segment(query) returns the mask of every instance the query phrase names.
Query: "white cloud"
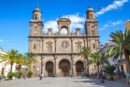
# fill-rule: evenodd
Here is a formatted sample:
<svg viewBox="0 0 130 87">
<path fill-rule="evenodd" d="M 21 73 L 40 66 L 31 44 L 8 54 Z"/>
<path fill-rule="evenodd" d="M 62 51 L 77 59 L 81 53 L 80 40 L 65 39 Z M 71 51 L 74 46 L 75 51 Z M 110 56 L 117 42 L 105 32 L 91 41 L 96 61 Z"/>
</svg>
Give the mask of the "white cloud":
<svg viewBox="0 0 130 87">
<path fill-rule="evenodd" d="M 65 18 L 69 17 L 72 23 L 77 23 L 84 22 L 86 20 L 84 18 L 79 16 L 79 14 L 73 14 L 75 15 L 71 14 L 70 15 L 66 15 L 61 17 Z"/>
<path fill-rule="evenodd" d="M 116 26 L 124 23 L 123 22 L 122 20 L 117 20 L 117 21 L 109 23 L 108 23 L 104 25 L 100 28 L 98 29 L 100 30 L 104 30 L 109 28 L 110 27 Z"/>
<path fill-rule="evenodd" d="M 108 29 L 109 25 L 107 24 L 103 25 L 100 29 L 99 27 L 99 30 L 103 30 Z"/>
<path fill-rule="evenodd" d="M 71 21 L 71 31 L 76 30 L 77 27 L 83 29 L 84 27 L 83 23 L 85 22 L 85 18 L 84 17 L 80 17 L 79 14 L 72 14 L 68 15 L 64 15 L 60 17 L 64 18 L 68 18 L 68 16 Z M 45 22 L 44 30 L 46 33 L 48 28 L 52 28 L 54 32 L 57 32 L 58 31 L 58 27 L 57 22 L 58 19 L 54 20 L 53 20 Z"/>
<path fill-rule="evenodd" d="M 51 28 L 52 28 L 54 32 L 55 31 L 58 31 L 57 21 L 56 20 L 53 20 L 45 22 L 44 29 L 45 32 L 49 31 L 46 29 Z"/>
<path fill-rule="evenodd" d="M 115 26 L 123 23 L 120 19 L 119 21 L 114 22 L 111 24 Z"/>
<path fill-rule="evenodd" d="M 116 9 L 122 6 L 127 2 L 129 1 L 127 0 L 118 0 L 114 1 L 111 5 L 110 3 L 107 7 L 101 9 L 101 10 L 96 13 L 96 16 L 102 15 L 103 14 L 114 9 Z"/>
<path fill-rule="evenodd" d="M 2 38 L 1 40 L 0 38 L 0 42 L 3 42 Z"/>
</svg>

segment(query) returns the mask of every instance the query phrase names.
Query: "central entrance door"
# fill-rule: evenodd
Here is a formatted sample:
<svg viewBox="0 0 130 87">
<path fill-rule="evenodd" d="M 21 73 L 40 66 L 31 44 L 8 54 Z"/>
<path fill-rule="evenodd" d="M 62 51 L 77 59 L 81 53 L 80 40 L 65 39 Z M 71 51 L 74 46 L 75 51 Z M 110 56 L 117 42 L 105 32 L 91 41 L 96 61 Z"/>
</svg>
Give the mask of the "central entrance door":
<svg viewBox="0 0 130 87">
<path fill-rule="evenodd" d="M 63 60 L 61 60 L 59 64 L 60 72 L 60 76 L 65 76 L 63 77 L 70 76 L 70 72 L 71 66 L 69 61 L 65 59 Z"/>
</svg>

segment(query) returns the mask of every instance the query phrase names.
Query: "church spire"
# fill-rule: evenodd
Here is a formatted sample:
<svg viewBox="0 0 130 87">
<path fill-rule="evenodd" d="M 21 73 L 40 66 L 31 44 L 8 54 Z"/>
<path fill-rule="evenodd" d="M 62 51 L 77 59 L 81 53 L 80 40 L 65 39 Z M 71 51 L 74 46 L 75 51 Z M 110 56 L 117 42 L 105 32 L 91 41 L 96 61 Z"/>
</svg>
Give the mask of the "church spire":
<svg viewBox="0 0 130 87">
<path fill-rule="evenodd" d="M 87 0 L 89 1 L 89 3 L 88 7 L 91 8 L 91 0 Z"/>
<path fill-rule="evenodd" d="M 39 8 L 39 5 L 38 0 L 37 0 L 36 4 L 36 8 Z"/>
<path fill-rule="evenodd" d="M 86 13 L 86 18 L 89 20 L 94 20 L 95 19 L 95 15 L 94 11 L 92 7 L 88 7 L 88 9 Z"/>
<path fill-rule="evenodd" d="M 37 0 L 37 4 L 36 7 L 33 12 L 33 20 L 41 21 L 42 19 L 42 14 L 38 4 L 38 0 Z"/>
</svg>

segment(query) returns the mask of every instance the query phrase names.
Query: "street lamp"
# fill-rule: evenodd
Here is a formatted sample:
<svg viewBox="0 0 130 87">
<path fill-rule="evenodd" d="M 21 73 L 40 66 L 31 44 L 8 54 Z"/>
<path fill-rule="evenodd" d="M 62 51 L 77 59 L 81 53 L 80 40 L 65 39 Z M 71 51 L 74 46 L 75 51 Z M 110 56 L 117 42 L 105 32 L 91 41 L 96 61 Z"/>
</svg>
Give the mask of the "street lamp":
<svg viewBox="0 0 130 87">
<path fill-rule="evenodd" d="M 40 80 L 42 80 L 43 74 L 43 59 L 41 54 L 41 71 Z"/>
<path fill-rule="evenodd" d="M 26 79 L 27 75 L 27 69 L 28 69 L 27 65 L 28 63 L 27 58 L 26 56 L 24 62 L 25 70 L 24 75 L 24 79 Z"/>
<path fill-rule="evenodd" d="M 103 65 L 103 61 L 101 59 L 100 62 L 101 66 L 100 64 L 101 70 L 101 83 L 104 83 L 104 78 Z M 101 44 L 99 48 L 97 49 L 99 49 L 98 52 L 99 53 L 104 53 L 105 50 L 104 50 L 106 46 L 104 46 Z M 102 55 L 104 54 L 100 54 Z"/>
</svg>

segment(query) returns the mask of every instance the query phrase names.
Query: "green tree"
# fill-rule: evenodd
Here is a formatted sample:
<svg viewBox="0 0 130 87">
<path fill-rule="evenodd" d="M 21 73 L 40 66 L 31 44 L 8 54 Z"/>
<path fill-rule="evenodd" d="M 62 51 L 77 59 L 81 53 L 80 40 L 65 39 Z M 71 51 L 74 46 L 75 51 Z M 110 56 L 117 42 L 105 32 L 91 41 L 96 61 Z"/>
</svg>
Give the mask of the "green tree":
<svg viewBox="0 0 130 87">
<path fill-rule="evenodd" d="M 22 70 L 21 69 L 21 66 L 24 64 L 25 60 L 25 56 L 23 54 L 19 53 L 18 52 L 16 61 L 18 65 L 18 71 Z"/>
<path fill-rule="evenodd" d="M 85 74 L 86 74 L 86 71 L 87 71 L 87 76 L 89 74 L 89 67 L 86 66 L 87 65 L 86 62 L 87 62 L 89 57 L 90 57 L 90 54 L 91 54 L 91 49 L 89 47 L 83 47 L 81 52 L 78 54 L 85 59 Z M 87 69 L 87 70 L 86 70 Z"/>
<path fill-rule="evenodd" d="M 129 74 L 130 72 L 130 61 L 129 57 L 130 53 L 130 31 L 127 31 L 123 32 L 119 30 L 120 31 L 117 31 L 113 33 L 112 32 L 110 36 L 112 39 L 112 43 L 113 41 L 114 45 L 111 45 L 109 50 L 109 54 L 114 56 L 115 59 L 116 57 L 116 59 L 120 57 L 121 59 L 124 54 L 127 63 L 128 69 Z"/>
<path fill-rule="evenodd" d="M 96 52 L 95 53 L 91 53 L 91 57 L 90 55 L 91 59 L 87 61 L 87 65 L 96 64 L 97 68 L 97 74 L 99 78 L 99 67 L 100 69 L 99 65 L 100 67 L 101 58 L 100 54 Z"/>
<path fill-rule="evenodd" d="M 113 80 L 114 80 L 114 73 L 115 75 L 114 71 L 116 68 L 112 65 L 110 64 L 108 60 L 107 61 L 106 59 L 105 64 L 103 68 L 104 70 L 103 71 L 108 74 L 110 75 L 110 79 Z"/>
<path fill-rule="evenodd" d="M 26 61 L 30 71 L 31 69 L 31 67 L 33 63 L 36 63 L 36 59 L 34 54 L 32 53 L 26 53 Z"/>
<path fill-rule="evenodd" d="M 18 52 L 17 50 L 12 49 L 10 50 L 5 54 L 4 54 L 2 58 L 3 58 L 3 61 L 7 61 L 7 64 L 10 64 L 11 67 L 10 70 L 12 73 L 12 68 L 14 64 L 14 63 L 18 62 L 15 60 L 17 60 L 17 56 Z"/>
</svg>

